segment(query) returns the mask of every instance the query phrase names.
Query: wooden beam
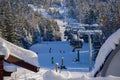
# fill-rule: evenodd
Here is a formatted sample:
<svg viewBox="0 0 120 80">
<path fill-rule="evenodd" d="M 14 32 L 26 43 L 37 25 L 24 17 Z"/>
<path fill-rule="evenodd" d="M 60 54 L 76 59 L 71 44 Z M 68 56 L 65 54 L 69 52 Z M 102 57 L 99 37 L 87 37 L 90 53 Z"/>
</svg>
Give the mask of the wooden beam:
<svg viewBox="0 0 120 80">
<path fill-rule="evenodd" d="M 4 74 L 3 76 L 4 73 L 4 69 L 3 68 L 4 64 L 3 66 L 4 60 L 4 55 L 0 55 L 0 80 L 4 80 L 3 79 Z"/>
<path fill-rule="evenodd" d="M 6 76 L 11 76 L 12 72 L 8 72 L 4 71 L 3 75 Z"/>
<path fill-rule="evenodd" d="M 32 71 L 37 72 L 39 71 L 39 67 L 33 65 L 28 63 L 29 62 L 26 62 L 18 58 L 11 55 L 10 55 L 8 59 L 6 60 L 8 63 L 12 63 L 19 66 L 27 69 Z"/>
</svg>

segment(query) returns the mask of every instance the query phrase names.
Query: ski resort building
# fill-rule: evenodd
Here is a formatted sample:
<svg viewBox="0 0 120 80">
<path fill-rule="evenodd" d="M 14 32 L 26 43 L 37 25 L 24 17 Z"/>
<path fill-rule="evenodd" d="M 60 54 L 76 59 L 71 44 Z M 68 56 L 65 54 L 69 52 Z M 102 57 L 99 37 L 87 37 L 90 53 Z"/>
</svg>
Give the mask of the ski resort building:
<svg viewBox="0 0 120 80">
<path fill-rule="evenodd" d="M 119 65 L 120 59 L 120 29 L 119 29 L 109 37 L 102 46 L 99 51 L 97 58 L 96 57 L 95 67 L 92 72 L 92 74 L 91 72 L 92 76 L 96 77 L 97 76 L 103 76 L 101 77 L 110 76 L 108 75 L 116 76 L 120 77 L 120 63 Z"/>
<path fill-rule="evenodd" d="M 101 70 L 101 76 L 106 76 L 111 75 L 116 76 L 120 76 L 120 63 L 119 65 L 120 59 L 120 43 L 116 48 L 115 50 L 111 51 L 111 52 L 107 57 L 103 67 Z"/>
<path fill-rule="evenodd" d="M 39 70 L 39 66 L 37 54 L 31 51 L 27 50 L 24 49 L 15 45 L 14 45 L 11 43 L 2 39 L 1 37 L 0 40 L 0 80 L 4 80 L 2 79 L 6 76 L 11 76 L 11 73 L 17 70 L 16 67 L 6 66 L 5 67 L 4 62 L 6 62 L 11 63 L 24 68 L 30 70 L 34 72 L 38 72 Z"/>
</svg>

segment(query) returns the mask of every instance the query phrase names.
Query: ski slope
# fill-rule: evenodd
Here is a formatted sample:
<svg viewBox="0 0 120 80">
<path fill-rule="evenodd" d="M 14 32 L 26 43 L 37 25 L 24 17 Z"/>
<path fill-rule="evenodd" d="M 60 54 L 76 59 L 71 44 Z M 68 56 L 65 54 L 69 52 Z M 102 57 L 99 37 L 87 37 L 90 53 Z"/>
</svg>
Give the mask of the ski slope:
<svg viewBox="0 0 120 80">
<path fill-rule="evenodd" d="M 12 73 L 11 77 L 5 77 L 5 79 L 3 80 L 8 80 L 12 79 L 17 80 L 120 80 L 120 77 L 110 76 L 104 77 L 100 77 L 94 78 L 89 76 L 89 62 L 88 55 L 89 55 L 88 51 L 85 51 L 89 49 L 88 46 L 88 44 L 86 43 L 83 44 L 83 48 L 80 51 L 80 62 L 74 62 L 73 59 L 76 58 L 77 54 L 77 52 L 72 52 L 72 48 L 73 49 L 69 44 L 70 43 L 66 41 L 64 42 L 43 42 L 40 44 L 36 44 L 32 46 L 31 46 L 30 50 L 31 50 L 37 53 L 38 54 L 39 64 L 40 62 L 40 67 L 41 67 L 38 73 L 35 73 L 25 69 L 21 68 L 17 68 L 17 72 Z M 61 64 L 61 58 L 64 57 L 64 65 L 65 65 L 67 69 L 59 69 L 57 73 L 56 74 L 55 68 L 55 64 L 58 63 L 59 63 L 59 67 Z M 52 57 L 54 57 L 54 62 L 52 65 L 51 58 Z"/>
<path fill-rule="evenodd" d="M 60 31 L 61 39 L 62 41 L 66 41 L 64 34 L 65 30 L 65 26 L 67 23 L 62 20 L 56 19 L 55 20 L 57 23 L 59 27 Z"/>
<path fill-rule="evenodd" d="M 75 62 L 71 61 L 76 57 L 76 52 L 72 52 L 72 48 L 69 44 L 69 42 L 42 42 L 41 44 L 37 44 L 33 45 L 30 49 L 38 54 L 40 66 L 41 66 L 40 71 L 37 73 L 32 72 L 28 70 L 22 68 L 18 68 L 17 70 L 18 71 L 13 73 L 11 78 L 6 78 L 5 80 L 13 79 L 18 80 L 120 80 L 120 78 L 118 77 L 113 76 L 101 77 L 94 78 L 89 76 L 89 71 L 88 66 L 89 68 L 88 61 L 88 54 L 87 50 L 85 53 L 84 51 L 88 49 L 88 44 L 86 43 L 83 44 L 83 48 L 81 49 L 80 56 L 80 62 Z M 59 63 L 59 67 L 61 64 L 61 57 L 64 57 L 64 65 L 66 66 L 67 70 L 63 69 L 59 69 L 57 73 L 56 74 L 55 68 L 55 64 L 58 63 Z M 51 63 L 51 59 L 52 55 L 54 58 L 54 64 Z M 50 49 L 51 47 L 51 51 L 49 51 Z M 61 53 L 60 51 L 61 49 Z M 64 54 L 63 52 L 64 50 Z"/>
<path fill-rule="evenodd" d="M 83 47 L 80 52 L 80 62 L 73 62 L 74 59 L 77 58 L 77 50 L 76 52 L 72 52 L 73 48 L 68 44 L 70 43 L 66 41 L 64 42 L 43 42 L 40 44 L 33 45 L 30 49 L 31 50 L 37 53 L 39 58 L 40 66 L 46 68 L 44 67 L 49 68 L 53 68 L 55 67 L 55 63 L 59 63 L 60 66 L 61 64 L 61 60 L 63 56 L 64 58 L 64 63 L 66 67 L 70 70 L 77 70 L 75 69 L 79 70 L 77 69 L 82 70 L 83 68 L 87 69 L 89 67 L 88 64 L 89 66 L 88 60 L 89 62 L 88 55 L 89 55 L 88 52 L 84 52 L 86 53 L 82 52 L 85 51 L 89 49 L 88 46 L 88 44 L 86 43 L 83 44 Z M 51 60 L 52 56 L 54 59 L 54 64 L 51 64 Z M 51 47 L 51 52 L 50 50 Z"/>
<path fill-rule="evenodd" d="M 69 44 L 70 43 L 66 41 L 64 42 L 43 42 L 40 44 L 36 44 L 34 45 L 29 49 L 37 53 L 38 55 L 40 66 L 41 67 L 39 72 L 37 73 L 32 72 L 28 70 L 22 68 L 18 68 L 16 73 L 15 71 L 14 73 L 13 73 L 11 78 L 19 80 L 26 80 L 24 79 L 28 80 L 48 80 L 50 79 L 47 77 L 47 79 L 46 78 L 47 75 L 48 76 L 52 75 L 50 74 L 51 72 L 52 74 L 53 72 L 53 76 L 56 76 L 59 74 L 60 77 L 62 74 L 63 79 L 74 78 L 78 78 L 84 76 L 82 75 L 87 75 L 89 70 L 88 67 L 89 67 L 88 64 L 89 66 L 88 59 L 89 61 L 88 56 L 88 52 L 84 52 L 87 48 L 88 50 L 88 44 L 86 43 L 84 43 L 83 47 L 80 52 L 80 62 L 74 62 L 73 59 L 77 57 L 77 52 L 72 52 L 72 48 L 73 49 Z M 65 65 L 67 69 L 66 70 L 64 69 L 59 69 L 59 71 L 56 75 L 55 73 L 54 75 L 55 72 L 56 73 L 55 70 L 55 64 L 58 63 L 59 63 L 59 68 L 61 64 L 61 58 L 64 57 L 64 65 Z M 51 57 L 54 57 L 54 64 L 51 63 Z M 55 80 L 53 78 L 51 79 L 49 80 L 53 80 Z M 51 51 L 49 51 L 50 49 L 51 47 Z M 55 77 L 57 78 L 59 77 L 57 77 Z"/>
</svg>

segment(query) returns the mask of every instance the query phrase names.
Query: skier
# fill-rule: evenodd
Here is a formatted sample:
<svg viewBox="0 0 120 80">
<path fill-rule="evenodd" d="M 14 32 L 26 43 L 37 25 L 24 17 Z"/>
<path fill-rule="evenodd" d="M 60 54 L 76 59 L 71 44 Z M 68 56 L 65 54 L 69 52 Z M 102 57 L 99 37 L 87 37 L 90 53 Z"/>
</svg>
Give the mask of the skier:
<svg viewBox="0 0 120 80">
<path fill-rule="evenodd" d="M 60 53 L 62 53 L 62 50 L 59 50 Z"/>
<path fill-rule="evenodd" d="M 62 56 L 61 63 L 60 69 L 67 69 L 65 65 L 64 64 L 64 56 L 63 58 Z"/>
<path fill-rule="evenodd" d="M 51 47 L 49 50 L 49 53 L 51 53 Z"/>
<path fill-rule="evenodd" d="M 54 64 L 54 57 L 51 58 L 51 63 Z"/>
</svg>

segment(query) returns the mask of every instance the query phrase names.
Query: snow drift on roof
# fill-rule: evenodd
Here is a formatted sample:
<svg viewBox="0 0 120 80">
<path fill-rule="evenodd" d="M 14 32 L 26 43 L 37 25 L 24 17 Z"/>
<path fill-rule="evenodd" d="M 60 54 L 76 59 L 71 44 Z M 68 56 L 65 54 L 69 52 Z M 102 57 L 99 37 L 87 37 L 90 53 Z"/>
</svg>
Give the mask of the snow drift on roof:
<svg viewBox="0 0 120 80">
<path fill-rule="evenodd" d="M 5 55 L 5 59 L 7 59 L 9 56 L 10 55 L 14 56 L 24 61 L 36 66 L 39 67 L 38 59 L 37 54 L 31 51 L 24 49 L 13 44 L 1 38 L 0 39 L 0 55 Z"/>
<path fill-rule="evenodd" d="M 119 44 L 120 40 L 120 29 L 119 29 L 109 37 L 102 46 L 99 51 L 98 55 L 96 59 L 95 66 L 93 67 L 95 67 L 92 72 L 91 75 L 92 76 L 96 75 L 95 74 L 100 68 L 104 62 L 106 57 L 108 56 L 106 55 L 109 55 L 111 51 L 115 49 L 116 48 L 116 44 Z"/>
</svg>

